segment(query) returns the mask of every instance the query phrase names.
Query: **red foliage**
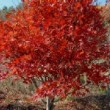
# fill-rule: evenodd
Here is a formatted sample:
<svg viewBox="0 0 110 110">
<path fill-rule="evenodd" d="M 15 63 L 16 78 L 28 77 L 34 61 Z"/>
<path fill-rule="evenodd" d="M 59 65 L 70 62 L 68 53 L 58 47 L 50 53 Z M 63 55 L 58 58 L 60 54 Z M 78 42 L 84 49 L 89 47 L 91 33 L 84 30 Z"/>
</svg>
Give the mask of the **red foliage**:
<svg viewBox="0 0 110 110">
<path fill-rule="evenodd" d="M 108 59 L 110 58 L 109 47 L 106 40 L 106 29 L 103 25 L 103 19 L 100 14 L 101 10 L 96 7 L 92 5 L 92 0 L 65 0 L 67 1 L 62 0 L 58 1 L 59 0 L 50 0 L 46 1 L 46 0 L 41 1 L 37 0 L 22 0 L 28 4 L 24 6 L 23 10 L 19 10 L 11 16 L 10 20 L 4 21 L 0 23 L 0 51 L 5 53 L 4 56 L 11 60 L 8 65 L 11 72 L 8 73 L 8 77 L 13 74 L 22 79 L 26 82 L 31 82 L 34 77 L 40 80 L 41 82 L 37 91 L 38 96 L 44 96 L 48 95 L 52 96 L 57 95 L 64 97 L 71 91 L 73 95 L 83 89 L 87 90 L 86 86 L 91 82 L 94 84 L 107 83 L 109 82 L 109 77 L 104 75 L 110 67 L 110 63 Z M 87 85 L 84 85 L 81 81 L 80 77 L 84 75 L 88 76 L 87 77 Z M 97 62 L 103 58 L 103 62 L 97 64 Z"/>
</svg>

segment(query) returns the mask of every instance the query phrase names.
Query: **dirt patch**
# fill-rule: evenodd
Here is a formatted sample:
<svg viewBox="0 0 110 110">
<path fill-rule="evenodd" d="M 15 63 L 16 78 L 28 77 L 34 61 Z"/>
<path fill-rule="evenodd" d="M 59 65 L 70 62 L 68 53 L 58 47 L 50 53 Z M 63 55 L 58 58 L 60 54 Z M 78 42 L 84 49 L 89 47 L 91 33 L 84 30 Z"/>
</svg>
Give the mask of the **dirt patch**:
<svg viewBox="0 0 110 110">
<path fill-rule="evenodd" d="M 100 95 L 98 96 L 90 96 L 82 98 L 79 98 L 75 100 L 77 101 L 72 101 L 64 103 L 63 102 L 58 104 L 55 108 L 55 110 L 110 110 L 110 96 L 104 95 Z"/>
<path fill-rule="evenodd" d="M 30 106 L 32 105 L 26 106 L 14 104 L 10 104 L 8 105 L 2 105 L 0 106 L 0 110 L 44 110 L 42 109 L 41 109 L 36 106 Z"/>
</svg>

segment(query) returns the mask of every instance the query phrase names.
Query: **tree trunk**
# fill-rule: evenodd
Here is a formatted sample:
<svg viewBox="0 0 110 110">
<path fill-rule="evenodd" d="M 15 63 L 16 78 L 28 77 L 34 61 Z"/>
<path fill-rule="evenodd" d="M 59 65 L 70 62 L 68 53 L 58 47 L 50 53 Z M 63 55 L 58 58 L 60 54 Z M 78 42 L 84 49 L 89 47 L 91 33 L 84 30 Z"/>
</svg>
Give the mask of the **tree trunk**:
<svg viewBox="0 0 110 110">
<path fill-rule="evenodd" d="M 41 101 L 45 104 L 46 104 L 46 110 L 53 110 L 54 106 L 54 98 L 50 98 L 49 95 L 47 98 L 46 96 L 46 101 L 44 100 Z M 35 87 L 38 88 L 38 84 L 35 79 L 36 78 L 32 78 L 32 81 Z"/>
<path fill-rule="evenodd" d="M 49 97 L 47 97 L 46 102 L 46 110 L 53 110 L 54 106 L 54 99 L 52 99 Z"/>
</svg>

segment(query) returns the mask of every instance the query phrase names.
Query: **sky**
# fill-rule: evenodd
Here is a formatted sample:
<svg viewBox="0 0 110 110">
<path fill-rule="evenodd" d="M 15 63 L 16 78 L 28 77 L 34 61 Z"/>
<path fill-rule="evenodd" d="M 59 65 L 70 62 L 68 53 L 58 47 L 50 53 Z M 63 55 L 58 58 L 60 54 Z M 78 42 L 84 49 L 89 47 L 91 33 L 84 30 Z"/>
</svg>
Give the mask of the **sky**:
<svg viewBox="0 0 110 110">
<path fill-rule="evenodd" d="M 105 0 L 98 0 L 99 5 L 100 4 L 103 4 L 107 1 Z"/>
<path fill-rule="evenodd" d="M 10 7 L 11 6 L 16 7 L 16 5 L 17 5 L 22 1 L 20 0 L 0 0 L 0 9 L 1 9 L 5 6 Z M 98 0 L 99 5 L 100 4 L 104 4 L 106 0 Z"/>
</svg>

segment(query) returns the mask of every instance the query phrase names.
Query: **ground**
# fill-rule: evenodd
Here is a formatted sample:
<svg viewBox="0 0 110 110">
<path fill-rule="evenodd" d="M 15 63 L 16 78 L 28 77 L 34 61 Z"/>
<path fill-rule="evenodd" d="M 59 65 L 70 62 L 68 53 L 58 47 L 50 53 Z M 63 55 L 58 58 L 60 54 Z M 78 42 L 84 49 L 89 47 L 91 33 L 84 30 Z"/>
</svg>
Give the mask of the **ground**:
<svg viewBox="0 0 110 110">
<path fill-rule="evenodd" d="M 99 95 L 93 96 L 92 95 L 85 97 L 81 98 L 77 98 L 77 99 L 69 101 L 66 100 L 62 101 L 56 103 L 55 106 L 54 110 L 110 110 L 110 96 L 108 95 Z M 6 98 L 6 94 L 2 92 L 0 92 L 0 100 L 1 98 L 0 106 L 0 110 L 45 110 L 45 106 L 40 102 L 32 102 L 30 101 L 29 103 L 29 100 L 27 100 L 23 101 L 25 100 L 16 99 L 16 100 L 11 102 L 11 101 L 8 103 L 5 102 Z M 30 97 L 26 98 L 28 99 Z"/>
</svg>

